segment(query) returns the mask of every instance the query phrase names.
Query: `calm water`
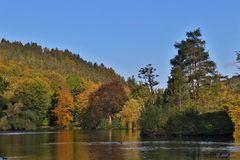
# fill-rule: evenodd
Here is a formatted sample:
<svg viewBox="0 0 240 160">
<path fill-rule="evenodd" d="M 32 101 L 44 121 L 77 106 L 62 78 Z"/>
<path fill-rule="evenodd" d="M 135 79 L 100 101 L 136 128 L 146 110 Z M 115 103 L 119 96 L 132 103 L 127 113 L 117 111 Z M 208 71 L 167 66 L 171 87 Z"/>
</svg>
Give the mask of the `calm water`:
<svg viewBox="0 0 240 160">
<path fill-rule="evenodd" d="M 8 157 L 8 160 L 13 159 L 32 160 L 36 159 L 43 160 L 50 160 L 54 159 L 63 160 L 136 160 L 201 160 L 199 159 L 209 160 L 220 159 L 216 157 L 221 154 L 227 155 L 231 158 L 219 158 L 222 159 L 240 160 L 240 143 L 236 140 L 234 141 L 230 138 L 217 138 L 213 139 L 209 138 L 197 139 L 184 139 L 180 138 L 168 139 L 144 139 L 139 137 L 139 131 L 96 131 L 92 132 L 88 131 L 73 130 L 65 130 L 63 131 L 19 132 L 0 132 L 0 156 Z"/>
</svg>

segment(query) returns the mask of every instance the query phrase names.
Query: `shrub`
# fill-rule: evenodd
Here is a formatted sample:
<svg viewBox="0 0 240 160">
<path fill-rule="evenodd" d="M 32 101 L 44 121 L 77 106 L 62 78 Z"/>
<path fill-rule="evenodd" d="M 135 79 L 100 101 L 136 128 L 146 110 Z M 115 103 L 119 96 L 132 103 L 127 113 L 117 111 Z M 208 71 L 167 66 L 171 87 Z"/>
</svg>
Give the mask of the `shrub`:
<svg viewBox="0 0 240 160">
<path fill-rule="evenodd" d="M 164 110 L 160 107 L 152 105 L 150 105 L 146 107 L 141 116 L 140 122 L 141 124 L 141 128 L 143 132 L 148 132 L 156 134 L 164 134 L 165 130 L 165 125 L 168 120 L 169 116 L 168 117 L 169 113 L 167 110 Z"/>
</svg>

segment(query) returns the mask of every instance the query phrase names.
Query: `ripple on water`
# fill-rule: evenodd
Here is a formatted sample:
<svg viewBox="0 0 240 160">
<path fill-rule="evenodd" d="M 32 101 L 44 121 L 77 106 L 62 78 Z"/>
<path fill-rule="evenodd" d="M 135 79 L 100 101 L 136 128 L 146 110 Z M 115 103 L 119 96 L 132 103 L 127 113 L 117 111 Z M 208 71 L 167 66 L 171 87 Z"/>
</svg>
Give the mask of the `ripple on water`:
<svg viewBox="0 0 240 160">
<path fill-rule="evenodd" d="M 8 136 L 15 135 L 27 135 L 42 134 L 53 134 L 57 132 L 2 132 L 4 133 L 0 133 L 0 136 L 7 136 L 10 135 Z"/>
<path fill-rule="evenodd" d="M 240 151 L 240 144 L 221 142 L 208 142 L 188 141 L 122 141 L 124 142 L 114 141 L 110 142 L 108 141 L 105 141 L 101 142 L 62 142 L 44 143 L 44 145 L 63 145 L 68 144 L 87 145 L 113 145 L 117 145 L 126 146 L 121 149 L 129 150 L 133 150 L 148 151 L 160 149 L 161 150 L 193 150 L 196 148 L 195 144 L 199 145 L 200 150 L 203 151 L 209 152 L 216 151 L 228 151 L 233 152 Z M 170 145 L 168 146 L 162 146 L 164 145 Z M 133 146 L 135 145 L 140 145 L 138 146 Z"/>
</svg>

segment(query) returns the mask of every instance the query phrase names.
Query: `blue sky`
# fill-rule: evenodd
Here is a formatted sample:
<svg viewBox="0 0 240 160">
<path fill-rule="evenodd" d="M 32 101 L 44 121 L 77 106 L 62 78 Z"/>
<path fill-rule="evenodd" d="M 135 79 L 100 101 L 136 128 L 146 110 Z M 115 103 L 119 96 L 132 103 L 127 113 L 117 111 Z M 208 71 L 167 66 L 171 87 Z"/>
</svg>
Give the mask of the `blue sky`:
<svg viewBox="0 0 240 160">
<path fill-rule="evenodd" d="M 137 75 L 139 68 L 151 62 L 157 70 L 161 87 L 166 87 L 167 80 L 170 72 L 169 60 L 175 56 L 177 52 L 173 47 L 174 43 L 180 41 L 185 38 L 186 31 L 194 30 L 198 27 L 202 29 L 203 38 L 207 43 L 206 47 L 209 52 L 210 56 L 217 64 L 219 72 L 225 75 L 233 75 L 237 72 L 237 68 L 233 63 L 236 58 L 234 51 L 240 50 L 240 14 L 239 10 L 240 4 L 240 0 L 203 0 L 199 1 L 187 0 L 88 0 L 84 1 L 80 0 L 43 0 L 39 1 L 27 0 L 0 0 L 0 38 L 25 42 L 36 42 L 45 47 L 63 49 L 67 49 L 79 54 L 84 59 L 95 62 L 104 64 L 113 68 L 119 73 L 125 77 L 132 75 Z"/>
</svg>

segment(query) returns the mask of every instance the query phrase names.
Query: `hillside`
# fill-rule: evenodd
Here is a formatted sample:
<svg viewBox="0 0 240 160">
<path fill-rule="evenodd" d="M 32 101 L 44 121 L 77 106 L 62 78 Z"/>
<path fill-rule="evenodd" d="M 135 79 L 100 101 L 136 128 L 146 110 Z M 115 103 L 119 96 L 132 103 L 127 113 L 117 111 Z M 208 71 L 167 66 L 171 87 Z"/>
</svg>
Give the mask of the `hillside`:
<svg viewBox="0 0 240 160">
<path fill-rule="evenodd" d="M 31 74 L 40 74 L 40 73 L 45 75 L 49 73 L 59 74 L 66 78 L 68 75 L 73 74 L 78 76 L 81 78 L 87 79 L 97 83 L 103 83 L 111 81 L 113 79 L 122 79 L 112 68 L 108 68 L 101 64 L 99 65 L 95 63 L 88 62 L 84 60 L 78 55 L 71 52 L 67 50 L 63 50 L 43 48 L 39 45 L 35 43 L 31 43 L 23 44 L 20 42 L 11 42 L 7 40 L 2 39 L 0 43 L 0 73 L 6 76 L 22 76 L 26 72 L 31 72 Z"/>
</svg>

